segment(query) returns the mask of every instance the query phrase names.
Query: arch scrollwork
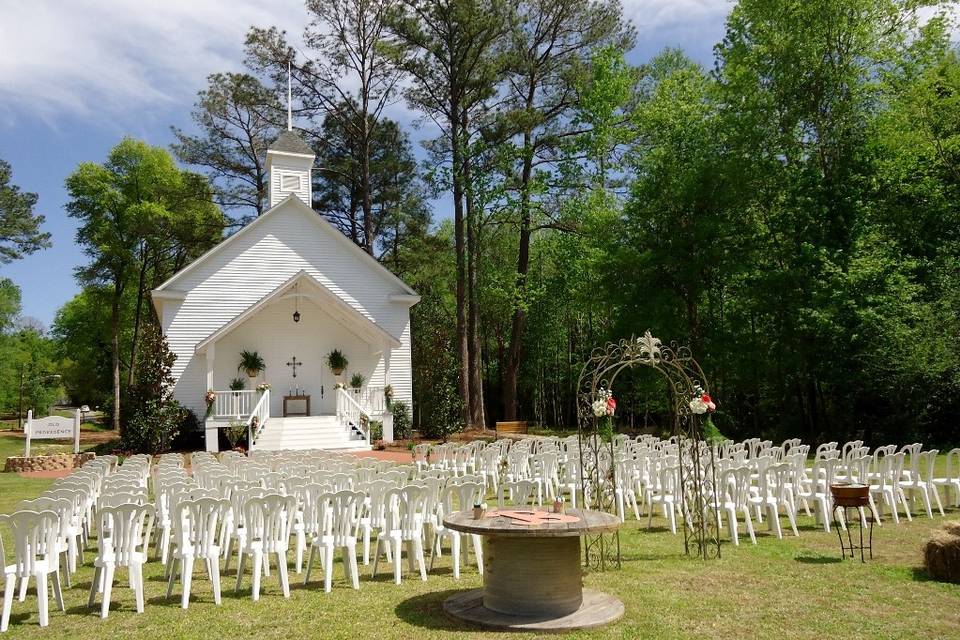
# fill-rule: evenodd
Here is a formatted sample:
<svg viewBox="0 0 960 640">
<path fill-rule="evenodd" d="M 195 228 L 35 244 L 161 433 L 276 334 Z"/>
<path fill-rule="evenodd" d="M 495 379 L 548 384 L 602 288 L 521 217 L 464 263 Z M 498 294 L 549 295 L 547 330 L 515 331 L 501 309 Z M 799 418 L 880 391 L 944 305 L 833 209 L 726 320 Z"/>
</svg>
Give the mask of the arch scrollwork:
<svg viewBox="0 0 960 640">
<path fill-rule="evenodd" d="M 608 419 L 595 411 L 611 394 L 619 374 L 626 369 L 642 366 L 649 367 L 661 375 L 667 383 L 673 438 L 677 442 L 679 457 L 679 484 L 683 493 L 682 507 L 685 554 L 706 559 L 720 557 L 719 515 L 711 497 L 716 484 L 715 447 L 705 442 L 702 415 L 692 408 L 690 401 L 708 392 L 708 385 L 702 370 L 689 348 L 672 343 L 666 346 L 648 331 L 643 336 L 627 338 L 594 349 L 582 369 L 578 385 L 578 438 L 580 454 L 579 478 L 585 501 L 594 509 L 616 514 L 617 461 L 625 453 L 616 446 L 617 438 L 607 431 Z M 601 570 L 621 566 L 619 532 L 586 536 L 584 562 L 588 569 Z"/>
</svg>

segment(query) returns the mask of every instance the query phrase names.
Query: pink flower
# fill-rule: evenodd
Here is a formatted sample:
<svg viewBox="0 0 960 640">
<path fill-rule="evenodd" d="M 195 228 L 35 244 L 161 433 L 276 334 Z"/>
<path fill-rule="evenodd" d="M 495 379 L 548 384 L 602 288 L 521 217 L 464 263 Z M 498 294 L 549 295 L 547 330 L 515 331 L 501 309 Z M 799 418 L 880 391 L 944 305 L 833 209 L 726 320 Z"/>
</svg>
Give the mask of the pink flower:
<svg viewBox="0 0 960 640">
<path fill-rule="evenodd" d="M 615 412 L 617 403 L 615 399 L 612 396 L 607 399 L 607 415 L 613 416 Z"/>
<path fill-rule="evenodd" d="M 716 405 L 708 394 L 703 394 L 701 397 L 702 402 L 706 405 L 708 411 L 713 413 L 716 409 Z"/>
</svg>

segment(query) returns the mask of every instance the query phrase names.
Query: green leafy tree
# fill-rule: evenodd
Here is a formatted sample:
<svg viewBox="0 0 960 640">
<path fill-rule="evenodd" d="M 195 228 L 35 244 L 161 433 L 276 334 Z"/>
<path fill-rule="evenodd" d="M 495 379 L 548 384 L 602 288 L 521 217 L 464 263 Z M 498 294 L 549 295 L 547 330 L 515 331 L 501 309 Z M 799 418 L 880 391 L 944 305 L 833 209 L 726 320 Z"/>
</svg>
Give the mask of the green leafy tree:
<svg viewBox="0 0 960 640">
<path fill-rule="evenodd" d="M 45 219 L 42 215 L 35 213 L 34 209 L 38 198 L 35 193 L 22 192 L 18 186 L 11 184 L 12 172 L 11 164 L 0 159 L 0 263 L 7 263 L 51 246 L 50 233 L 39 230 Z"/>
<path fill-rule="evenodd" d="M 76 270 L 77 280 L 84 286 L 98 286 L 105 292 L 109 311 L 112 394 L 112 421 L 115 429 L 120 429 L 122 334 L 124 320 L 122 316 L 124 296 L 131 288 L 135 295 L 133 330 L 128 359 L 128 384 L 133 382 L 137 360 L 136 353 L 148 287 L 158 284 L 168 275 L 217 242 L 222 236 L 224 217 L 213 203 L 210 187 L 202 176 L 178 169 L 168 151 L 126 138 L 115 147 L 104 164 L 84 162 L 66 180 L 71 200 L 67 205 L 68 214 L 79 221 L 77 241 L 90 261 Z"/>
<path fill-rule="evenodd" d="M 304 112 L 337 121 L 336 126 L 350 142 L 349 147 L 356 166 L 357 193 L 363 231 L 359 244 L 372 255 L 377 244 L 373 192 L 373 166 L 379 127 L 383 120 L 383 112 L 394 100 L 400 73 L 393 58 L 385 53 L 392 37 L 387 30 L 387 18 L 395 0 L 307 0 L 306 5 L 310 20 L 304 31 L 305 50 L 309 53 L 306 60 L 298 60 L 284 33 L 275 27 L 250 29 L 246 41 L 249 63 L 258 70 L 270 73 L 279 86 L 289 68 L 296 83 L 296 93 Z"/>
<path fill-rule="evenodd" d="M 60 360 L 64 387 L 74 404 L 86 404 L 92 407 L 107 407 L 111 396 L 111 360 L 103 356 L 110 351 L 110 332 L 109 316 L 102 312 L 104 303 L 109 299 L 108 292 L 99 287 L 85 287 L 81 292 L 62 306 L 57 312 L 50 332 L 56 342 L 58 359 Z M 128 295 L 124 297 L 122 317 L 132 318 L 132 297 Z M 126 344 L 130 337 L 130 326 L 127 322 L 122 330 L 121 341 Z"/>
<path fill-rule="evenodd" d="M 383 252 L 389 251 L 398 233 L 404 233 L 408 225 L 425 226 L 429 221 L 429 214 L 424 203 L 424 188 L 408 137 L 395 122 L 382 118 L 375 128 L 370 164 L 370 189 L 372 237 L 378 238 Z M 325 116 L 321 131 L 324 142 L 318 156 L 318 168 L 314 173 L 314 207 L 359 246 L 365 246 L 367 233 L 363 203 L 363 182 L 361 178 L 360 155 L 356 147 L 357 141 L 343 125 L 345 115 Z"/>
<path fill-rule="evenodd" d="M 516 147 L 507 177 L 515 202 L 507 210 L 518 233 L 514 297 L 502 387 L 504 420 L 516 420 L 518 408 L 517 387 L 522 358 L 527 312 L 527 281 L 530 265 L 532 233 L 541 229 L 556 228 L 557 206 L 546 186 L 555 178 L 553 170 L 566 138 L 577 130 L 572 117 L 577 105 L 576 84 L 587 69 L 593 50 L 609 43 L 620 50 L 630 49 L 634 39 L 633 29 L 624 21 L 618 1 L 531 0 L 518 3 L 510 29 L 506 73 L 507 108 L 500 122 Z"/>
<path fill-rule="evenodd" d="M 172 146 L 175 155 L 183 162 L 201 168 L 209 178 L 214 190 L 216 201 L 225 209 L 251 212 L 257 216 L 265 211 L 268 203 L 268 178 L 265 163 L 267 149 L 279 132 L 278 122 L 282 120 L 282 108 L 276 94 L 252 75 L 239 73 L 216 73 L 207 78 L 207 87 L 200 92 L 191 115 L 201 134 L 194 136 L 174 127 L 173 132 L 177 140 Z"/>
<path fill-rule="evenodd" d="M 438 2 L 419 0 L 403 0 L 390 18 L 389 28 L 395 37 L 392 54 L 409 79 L 404 94 L 409 104 L 420 110 L 440 127 L 442 134 L 433 146 L 439 164 L 449 164 L 449 179 L 442 180 L 452 193 L 455 255 L 457 259 L 456 282 L 456 322 L 460 369 L 459 386 L 464 425 L 481 429 L 485 424 L 477 283 L 477 219 L 482 213 L 474 198 L 474 151 L 484 147 L 473 143 L 489 119 L 489 100 L 494 94 L 504 69 L 503 40 L 509 22 L 507 5 L 497 0 L 445 0 Z"/>
</svg>

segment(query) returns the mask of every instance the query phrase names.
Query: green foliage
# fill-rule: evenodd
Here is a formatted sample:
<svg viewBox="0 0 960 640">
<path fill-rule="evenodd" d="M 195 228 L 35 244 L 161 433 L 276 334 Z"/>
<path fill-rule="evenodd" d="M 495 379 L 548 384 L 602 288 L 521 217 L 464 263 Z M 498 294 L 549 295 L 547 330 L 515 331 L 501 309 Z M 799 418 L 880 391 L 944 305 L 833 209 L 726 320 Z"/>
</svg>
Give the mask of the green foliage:
<svg viewBox="0 0 960 640">
<path fill-rule="evenodd" d="M 710 414 L 707 414 L 707 416 L 703 423 L 703 437 L 708 442 L 721 442 L 729 439 L 717 428 L 717 427 L 714 423 Z"/>
<path fill-rule="evenodd" d="M 174 127 L 173 132 L 177 140 L 171 147 L 178 158 L 187 164 L 199 167 L 207 173 L 213 185 L 216 202 L 228 210 L 246 210 L 257 215 L 266 210 L 268 193 L 268 175 L 263 160 L 269 145 L 277 136 L 280 130 L 275 124 L 281 117 L 282 107 L 275 93 L 250 74 L 234 73 L 215 73 L 207 77 L 207 87 L 200 92 L 191 116 L 200 131 L 200 135 L 191 135 Z"/>
<path fill-rule="evenodd" d="M 124 428 L 120 431 L 123 448 L 137 452 L 157 454 L 169 451 L 187 416 L 186 410 L 174 399 L 172 389 L 174 381 L 171 370 L 176 357 L 169 349 L 166 339 L 156 323 L 152 322 L 145 327 L 142 347 L 139 352 L 139 374 L 135 383 L 126 389 L 124 409 Z"/>
<path fill-rule="evenodd" d="M 339 349 L 334 349 L 326 355 L 326 362 L 331 371 L 335 372 L 341 372 L 346 369 L 349 363 L 347 359 Z"/>
<path fill-rule="evenodd" d="M 400 439 L 410 438 L 412 431 L 412 425 L 409 408 L 406 403 L 399 401 L 394 401 L 391 408 L 391 412 L 393 416 L 394 424 L 393 423 L 394 437 Z"/>
<path fill-rule="evenodd" d="M 38 197 L 35 193 L 22 192 L 19 187 L 11 183 L 12 169 L 10 163 L 0 160 L 0 263 L 7 263 L 51 246 L 50 233 L 39 230 L 45 219 L 43 215 L 36 214 L 34 210 Z"/>
<path fill-rule="evenodd" d="M 350 381 L 350 387 L 354 389 L 358 389 L 362 388 L 365 382 L 365 377 L 362 373 L 356 372 L 351 376 Z"/>
<path fill-rule="evenodd" d="M 246 372 L 249 377 L 255 377 L 265 369 L 265 362 L 262 356 L 256 351 L 242 350 L 240 356 L 240 362 L 237 370 Z"/>
<path fill-rule="evenodd" d="M 239 445 L 245 441 L 248 435 L 248 428 L 246 423 L 241 421 L 233 421 L 226 427 L 223 430 L 224 435 L 232 449 L 236 449 Z"/>
<path fill-rule="evenodd" d="M 20 316 L 21 291 L 9 278 L 0 278 L 0 413 L 15 416 L 19 406 L 21 378 L 23 382 L 23 413 L 32 408 L 37 415 L 46 415 L 48 410 L 62 395 L 61 381 L 48 377 L 62 372 L 62 368 L 56 345 L 39 327 L 23 320 Z"/>
<path fill-rule="evenodd" d="M 229 382 L 228 388 L 233 391 L 241 391 L 246 389 L 247 380 L 241 377 L 235 377 Z"/>
<path fill-rule="evenodd" d="M 57 312 L 50 331 L 56 343 L 57 356 L 62 363 L 63 384 L 73 404 L 86 404 L 92 407 L 104 407 L 110 398 L 111 380 L 110 358 L 106 356 L 110 350 L 109 315 L 102 313 L 107 297 L 105 292 L 95 287 L 87 287 L 62 306 Z M 134 301 L 132 297 L 126 296 L 124 300 L 124 309 L 129 311 Z M 129 340 L 129 327 L 125 327 L 122 333 L 124 341 Z"/>
<path fill-rule="evenodd" d="M 76 269 L 76 278 L 82 287 L 93 287 L 102 293 L 109 320 L 109 350 L 111 358 L 112 420 L 115 429 L 120 427 L 120 396 L 123 368 L 129 384 L 134 376 L 141 328 L 147 320 L 149 287 L 163 280 L 218 241 L 222 236 L 224 217 L 213 203 L 210 187 L 202 176 L 179 169 L 167 151 L 126 137 L 113 148 L 104 164 L 84 162 L 65 180 L 70 199 L 66 206 L 69 215 L 78 221 L 76 241 L 89 261 Z M 124 313 L 128 296 L 133 298 L 133 318 Z M 130 327 L 130 344 L 125 343 L 123 334 Z"/>
<path fill-rule="evenodd" d="M 371 443 L 383 439 L 383 424 L 381 421 L 373 420 L 369 423 L 370 437 Z"/>
</svg>

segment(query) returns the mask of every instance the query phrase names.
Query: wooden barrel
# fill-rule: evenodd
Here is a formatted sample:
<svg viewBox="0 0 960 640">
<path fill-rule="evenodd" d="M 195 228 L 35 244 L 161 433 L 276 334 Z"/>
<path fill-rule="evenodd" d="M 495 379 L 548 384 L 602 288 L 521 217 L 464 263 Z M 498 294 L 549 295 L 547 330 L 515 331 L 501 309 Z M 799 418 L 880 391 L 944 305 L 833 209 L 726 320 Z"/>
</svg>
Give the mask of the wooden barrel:
<svg viewBox="0 0 960 640">
<path fill-rule="evenodd" d="M 484 588 L 483 603 L 486 608 L 500 613 L 551 618 L 564 616 L 579 610 L 583 600 L 579 537 L 558 537 L 546 538 L 486 536 L 484 540 Z"/>
</svg>

